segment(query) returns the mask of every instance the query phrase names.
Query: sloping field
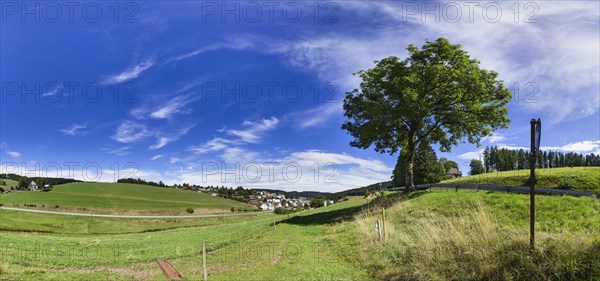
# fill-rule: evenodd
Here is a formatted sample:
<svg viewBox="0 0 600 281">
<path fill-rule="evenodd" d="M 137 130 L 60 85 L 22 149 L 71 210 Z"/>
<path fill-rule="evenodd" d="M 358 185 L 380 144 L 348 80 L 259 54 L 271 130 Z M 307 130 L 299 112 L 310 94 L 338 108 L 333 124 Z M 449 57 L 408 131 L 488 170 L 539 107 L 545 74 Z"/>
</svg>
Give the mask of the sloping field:
<svg viewBox="0 0 600 281">
<path fill-rule="evenodd" d="M 5 183 L 5 185 L 0 185 L 0 187 L 5 188 L 3 189 L 8 190 L 12 187 L 14 187 L 16 188 L 18 184 L 18 182 L 14 180 L 2 178 L 0 178 L 0 181 L 4 181 Z"/>
<path fill-rule="evenodd" d="M 548 188 L 559 188 L 561 184 L 569 186 L 574 190 L 588 191 L 600 193 L 600 167 L 575 167 L 571 168 L 558 168 L 536 169 L 537 187 Z M 529 170 L 517 170 L 511 171 L 497 172 L 465 177 L 450 179 L 441 183 L 459 183 L 486 184 L 510 186 L 528 186 L 529 174 Z"/>
<path fill-rule="evenodd" d="M 362 255 L 362 262 L 369 270 L 372 276 L 382 280 L 600 280 L 600 200 L 593 197 L 549 196 L 536 196 L 536 249 L 530 252 L 529 243 L 529 197 L 525 195 L 489 192 L 435 190 L 414 192 L 407 200 L 395 194 L 387 198 L 374 200 L 370 206 L 376 206 L 370 214 L 364 212 L 355 219 L 356 238 L 364 241 L 357 250 Z M 373 227 L 374 218 L 381 218 L 381 205 L 386 206 L 386 219 L 387 241 L 378 241 L 378 235 Z"/>
<path fill-rule="evenodd" d="M 241 202 L 186 190 L 132 184 L 110 183 L 72 183 L 54 186 L 53 190 L 49 192 L 32 191 L 14 192 L 0 195 L 0 202 L 8 207 L 30 205 L 36 205 L 35 208 L 54 210 L 101 213 L 126 214 L 184 214 L 187 208 L 193 208 L 196 214 L 216 213 L 226 211 L 230 212 L 230 208 L 239 209 L 256 209 L 252 206 Z"/>
</svg>

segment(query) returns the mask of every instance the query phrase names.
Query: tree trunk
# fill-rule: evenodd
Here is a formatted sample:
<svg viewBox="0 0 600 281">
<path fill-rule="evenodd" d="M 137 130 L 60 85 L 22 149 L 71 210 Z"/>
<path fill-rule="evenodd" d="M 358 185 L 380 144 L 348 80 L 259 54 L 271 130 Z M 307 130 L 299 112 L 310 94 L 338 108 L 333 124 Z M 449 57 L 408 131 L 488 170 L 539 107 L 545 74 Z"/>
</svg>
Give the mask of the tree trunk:
<svg viewBox="0 0 600 281">
<path fill-rule="evenodd" d="M 406 148 L 407 150 L 406 158 L 405 159 L 406 163 L 405 182 L 405 187 L 404 192 L 407 193 L 411 192 L 415 190 L 414 183 L 413 168 L 414 158 L 416 147 L 415 140 L 414 142 L 414 137 L 410 137 Z"/>
</svg>

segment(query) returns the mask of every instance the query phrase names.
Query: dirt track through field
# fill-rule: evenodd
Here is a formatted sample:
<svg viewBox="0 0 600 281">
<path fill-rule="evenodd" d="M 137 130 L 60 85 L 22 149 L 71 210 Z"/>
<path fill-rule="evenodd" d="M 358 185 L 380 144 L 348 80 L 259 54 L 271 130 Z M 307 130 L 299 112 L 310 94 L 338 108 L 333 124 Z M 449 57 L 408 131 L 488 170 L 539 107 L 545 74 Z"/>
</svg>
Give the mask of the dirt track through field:
<svg viewBox="0 0 600 281">
<path fill-rule="evenodd" d="M 59 215 L 66 215 L 77 216 L 94 217 L 117 218 L 144 218 L 149 219 L 174 218 L 197 218 L 220 217 L 228 217 L 237 216 L 254 215 L 260 214 L 263 212 L 252 212 L 237 214 L 222 214 L 200 215 L 194 215 L 172 216 L 156 216 L 142 215 L 138 216 L 132 215 L 117 215 L 81 213 L 60 212 L 28 209 L 7 207 L 0 207 L 2 209 L 14 211 L 18 211 L 29 212 L 50 214 Z"/>
</svg>

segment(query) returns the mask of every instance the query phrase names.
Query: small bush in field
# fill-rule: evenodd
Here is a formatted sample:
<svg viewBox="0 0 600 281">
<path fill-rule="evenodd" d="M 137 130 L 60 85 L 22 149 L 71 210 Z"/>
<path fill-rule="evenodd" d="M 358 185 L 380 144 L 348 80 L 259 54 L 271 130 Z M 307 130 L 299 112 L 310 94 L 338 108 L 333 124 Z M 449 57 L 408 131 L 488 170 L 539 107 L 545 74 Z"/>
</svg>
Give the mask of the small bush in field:
<svg viewBox="0 0 600 281">
<path fill-rule="evenodd" d="M 186 212 L 192 214 L 190 213 L 194 213 L 194 209 L 190 207 L 189 206 L 186 210 Z"/>
<path fill-rule="evenodd" d="M 559 189 L 572 189 L 574 188 L 574 184 L 572 180 L 564 178 L 559 181 L 558 186 Z"/>
</svg>

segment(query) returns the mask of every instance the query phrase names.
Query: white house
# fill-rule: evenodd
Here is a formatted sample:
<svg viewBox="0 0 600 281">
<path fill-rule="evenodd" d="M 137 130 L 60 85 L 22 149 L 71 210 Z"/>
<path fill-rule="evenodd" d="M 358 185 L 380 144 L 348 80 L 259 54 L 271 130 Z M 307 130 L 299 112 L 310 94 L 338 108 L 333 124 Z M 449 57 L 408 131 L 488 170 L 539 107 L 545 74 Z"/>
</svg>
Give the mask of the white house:
<svg viewBox="0 0 600 281">
<path fill-rule="evenodd" d="M 28 189 L 34 191 L 32 190 L 37 190 L 38 188 L 37 189 L 37 184 L 33 181 L 28 185 Z"/>
</svg>

